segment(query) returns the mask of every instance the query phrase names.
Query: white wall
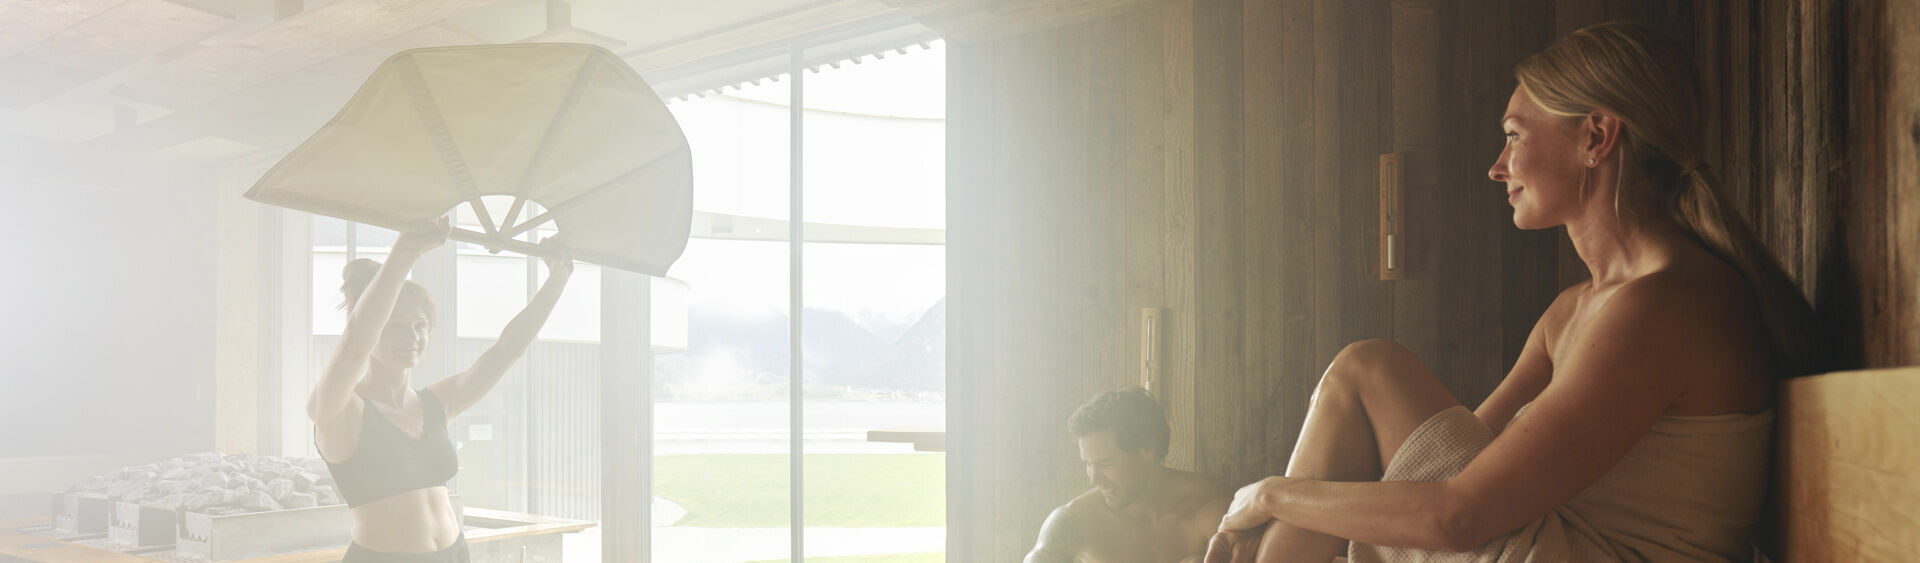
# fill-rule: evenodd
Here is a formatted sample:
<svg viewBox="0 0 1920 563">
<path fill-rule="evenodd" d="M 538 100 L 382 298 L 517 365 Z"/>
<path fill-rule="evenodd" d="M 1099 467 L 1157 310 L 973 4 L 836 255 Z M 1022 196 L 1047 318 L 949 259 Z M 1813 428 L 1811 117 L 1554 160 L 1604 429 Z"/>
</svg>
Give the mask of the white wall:
<svg viewBox="0 0 1920 563">
<path fill-rule="evenodd" d="M 9 460 L 54 456 L 114 456 L 159 457 L 211 449 L 213 412 L 214 188 L 205 167 L 186 163 L 109 158 L 74 147 L 54 147 L 32 141 L 0 139 L 0 265 L 0 319 L 0 355 L 9 364 L 0 370 L 0 480 L 0 494 L 28 485 L 4 470 Z"/>
</svg>

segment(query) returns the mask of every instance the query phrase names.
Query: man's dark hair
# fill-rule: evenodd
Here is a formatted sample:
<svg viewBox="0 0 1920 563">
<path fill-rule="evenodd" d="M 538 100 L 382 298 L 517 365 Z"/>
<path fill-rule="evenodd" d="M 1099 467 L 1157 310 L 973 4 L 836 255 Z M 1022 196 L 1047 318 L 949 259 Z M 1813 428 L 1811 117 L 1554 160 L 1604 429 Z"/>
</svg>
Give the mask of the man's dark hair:
<svg viewBox="0 0 1920 563">
<path fill-rule="evenodd" d="M 1156 460 L 1164 461 L 1169 449 L 1170 429 L 1158 403 L 1144 390 L 1137 387 L 1103 392 L 1079 407 L 1068 420 L 1068 430 L 1074 437 L 1079 438 L 1103 431 L 1114 431 L 1116 444 L 1125 451 L 1131 452 L 1148 449 L 1154 452 Z"/>
</svg>

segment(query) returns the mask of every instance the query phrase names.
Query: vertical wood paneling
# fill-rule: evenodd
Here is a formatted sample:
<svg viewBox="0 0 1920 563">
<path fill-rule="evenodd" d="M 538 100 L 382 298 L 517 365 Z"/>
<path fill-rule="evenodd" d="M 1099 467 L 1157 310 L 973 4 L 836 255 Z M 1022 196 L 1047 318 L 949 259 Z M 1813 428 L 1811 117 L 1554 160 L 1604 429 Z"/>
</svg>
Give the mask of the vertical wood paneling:
<svg viewBox="0 0 1920 563">
<path fill-rule="evenodd" d="M 1248 406 L 1240 398 L 1247 375 L 1242 354 L 1240 292 L 1242 196 L 1241 191 L 1241 46 L 1240 32 L 1241 2 L 1234 0 L 1196 0 L 1194 8 L 1195 189 L 1196 195 L 1195 255 L 1196 369 L 1196 431 L 1198 470 L 1204 474 L 1225 477 L 1239 474 L 1241 441 Z"/>
<path fill-rule="evenodd" d="M 1424 344 L 1464 400 L 1475 404 L 1497 379 L 1505 334 L 1527 330 L 1475 301 L 1500 301 L 1511 274 L 1489 283 L 1481 274 L 1501 270 L 1504 205 L 1491 186 L 1477 199 L 1471 187 L 1486 185 L 1481 167 L 1448 164 L 1466 155 L 1443 131 L 1460 126 L 1430 98 L 1474 99 L 1490 132 L 1511 86 L 1505 68 L 1477 75 L 1484 84 L 1442 83 L 1441 65 L 1469 58 L 1444 38 L 1448 27 L 1472 23 L 1442 0 L 1401 1 L 1402 21 L 1388 4 L 1364 5 L 1324 0 L 1192 0 L 1072 26 L 953 47 L 950 85 L 950 350 L 949 554 L 953 560 L 1016 560 L 1029 547 L 1046 510 L 1085 488 L 1063 420 L 1075 405 L 1099 390 L 1137 383 L 1139 307 L 1167 307 L 1166 404 L 1176 438 L 1169 462 L 1235 484 L 1283 471 L 1317 377 L 1338 349 L 1359 338 L 1397 336 Z M 1424 148 L 1428 170 L 1415 171 L 1429 248 L 1442 257 L 1423 267 L 1447 270 L 1402 289 L 1376 279 L 1374 163 L 1383 151 Z M 1431 55 L 1395 82 L 1392 42 L 1362 40 L 1408 32 L 1404 50 Z M 1485 33 L 1474 46 L 1517 54 L 1505 34 Z M 1516 278 L 1551 296 L 1551 275 Z M 1548 252 L 1517 263 L 1553 264 Z M 1456 215 L 1488 221 L 1465 229 Z"/>
<path fill-rule="evenodd" d="M 957 561 L 1016 560 L 1029 547 L 1046 510 L 1085 488 L 1064 420 L 1073 407 L 1097 391 L 1137 383 L 1141 307 L 1166 307 L 1165 404 L 1175 436 L 1170 462 L 1236 485 L 1283 469 L 1317 375 L 1340 348 L 1357 338 L 1391 336 L 1413 347 L 1465 404 L 1475 405 L 1503 378 L 1535 321 L 1560 290 L 1587 276 L 1561 230 L 1517 231 L 1498 185 L 1485 176 L 1499 149 L 1498 122 L 1513 87 L 1512 66 L 1565 32 L 1610 19 L 1639 19 L 1692 41 L 1713 95 L 1706 135 L 1722 142 L 1708 154 L 1732 202 L 1816 300 L 1825 332 L 1843 337 L 1854 366 L 1920 362 L 1920 259 L 1920 210 L 1914 196 L 1920 176 L 1920 40 L 1892 30 L 1920 28 L 1920 8 L 1909 2 L 1716 2 L 1604 0 L 1391 0 L 1182 0 L 1069 26 L 951 47 L 949 91 L 949 557 Z M 1408 279 L 1377 281 L 1374 170 L 1380 152 L 1408 153 Z"/>
<path fill-rule="evenodd" d="M 1048 299 L 1057 288 L 1057 266 L 1039 258 L 1050 254 L 1055 244 L 1052 234 L 1042 239 L 1050 200 L 1043 191 L 1053 189 L 1047 169 L 1049 132 L 1040 127 L 1056 109 L 1046 104 L 1058 96 L 1058 79 L 1050 76 L 1046 64 L 1061 65 L 1057 32 L 1012 38 L 995 51 L 994 67 L 1006 85 L 1023 85 L 1020 89 L 1005 87 L 996 90 L 996 139 L 1006 148 L 995 171 L 997 180 L 982 188 L 1003 187 L 1005 198 L 994 212 L 1006 215 L 1005 228 L 994 234 L 992 252 L 1007 252 L 1010 264 L 995 292 L 1003 294 L 1008 305 L 1003 325 L 995 327 L 1012 338 L 988 340 L 995 344 L 979 353 L 1006 354 L 1011 361 L 1004 371 L 993 374 L 991 410 L 1030 413 L 1028 422 L 1041 428 L 1056 427 L 1050 420 L 1030 420 L 1051 410 L 1056 397 L 1065 393 L 1072 380 L 1064 379 L 1053 385 L 1021 385 L 1040 377 L 1063 377 L 1052 370 L 1062 352 L 1042 349 L 1052 328 L 1053 305 Z M 998 419 L 993 437 L 1000 439 L 991 446 L 1004 450 L 998 463 L 1029 465 L 1026 479 L 994 482 L 990 543 L 991 560 L 1006 560 L 1035 529 L 1047 500 L 1056 500 L 1064 473 L 1055 438 L 1036 432 L 1027 440 L 1004 440 L 1019 433 L 1014 420 Z M 1020 283 L 1022 276 L 1031 282 L 1030 288 Z"/>
<path fill-rule="evenodd" d="M 1301 73 L 1312 77 L 1312 109 L 1315 119 L 1309 128 L 1294 132 L 1312 139 L 1316 149 L 1304 164 L 1310 167 L 1312 176 L 1308 184 L 1295 188 L 1306 191 L 1314 219 L 1309 245 L 1312 251 L 1310 283 L 1314 314 L 1312 318 L 1312 365 L 1323 368 L 1344 344 L 1336 336 L 1341 332 L 1343 316 L 1339 314 L 1341 281 L 1341 238 L 1359 234 L 1343 232 L 1341 222 L 1339 153 L 1343 128 L 1339 121 L 1343 93 L 1337 81 L 1341 70 L 1336 51 L 1341 48 L 1341 33 L 1334 19 L 1343 2 L 1336 0 L 1313 0 L 1311 20 L 1315 26 L 1309 66 L 1281 70 L 1287 73 Z"/>
<path fill-rule="evenodd" d="M 1488 21 L 1501 22 L 1495 27 L 1507 32 L 1469 35 L 1464 39 L 1472 43 L 1465 57 L 1472 70 L 1469 87 L 1473 95 L 1463 102 L 1472 108 L 1468 131 L 1488 131 L 1490 145 L 1461 155 L 1458 160 L 1472 169 L 1477 187 L 1492 184 L 1479 182 L 1499 153 L 1499 122 L 1517 82 L 1513 78 L 1513 67 L 1527 56 L 1539 51 L 1558 35 L 1552 27 L 1533 22 L 1552 22 L 1567 26 L 1565 14 L 1557 13 L 1568 1 L 1500 0 L 1492 3 L 1462 2 L 1462 16 L 1453 28 L 1463 33 Z M 1499 209 L 1500 283 L 1501 353 L 1502 367 L 1509 370 L 1523 347 L 1533 324 L 1562 289 L 1584 278 L 1584 267 L 1577 270 L 1580 279 L 1568 279 L 1560 266 L 1571 253 L 1570 245 L 1563 247 L 1566 236 L 1562 228 L 1522 232 L 1511 224 L 1511 210 L 1502 199 Z"/>
<path fill-rule="evenodd" d="M 1338 233 L 1337 276 L 1339 287 L 1335 306 L 1323 315 L 1343 319 L 1338 330 L 1328 333 L 1319 350 L 1336 352 L 1353 341 L 1394 336 L 1390 283 L 1378 281 L 1378 155 L 1389 150 L 1390 99 L 1386 69 L 1390 68 L 1390 41 L 1351 39 L 1364 37 L 1381 38 L 1390 34 L 1390 13 L 1385 2 L 1337 2 L 1329 28 L 1343 41 L 1329 49 L 1338 68 L 1335 80 L 1339 112 L 1333 121 L 1318 123 L 1317 127 L 1339 127 L 1338 156 L 1324 160 L 1335 167 L 1334 182 L 1316 187 L 1338 191 L 1316 195 L 1338 200 L 1339 224 L 1322 232 Z M 1323 364 L 1332 361 L 1331 353 L 1321 358 Z"/>
<path fill-rule="evenodd" d="M 1115 197 L 1103 193 L 1101 182 L 1092 183 L 1089 197 L 1106 200 L 1118 206 L 1112 221 L 1097 225 L 1113 244 L 1110 257 L 1120 268 L 1115 277 L 1124 305 L 1109 312 L 1120 317 L 1125 330 L 1110 334 L 1125 351 L 1116 358 L 1120 382 L 1139 382 L 1143 349 L 1142 308 L 1172 308 L 1168 285 L 1172 259 L 1166 234 L 1172 229 L 1169 181 L 1164 87 L 1167 49 L 1163 10 L 1143 10 L 1118 18 L 1096 43 L 1111 45 L 1116 58 L 1089 53 L 1096 80 L 1107 80 L 1115 93 L 1111 101 L 1121 114 L 1110 120 L 1099 114 L 1104 105 L 1098 98 L 1088 105 L 1090 121 L 1112 121 L 1115 150 L 1111 160 L 1091 159 L 1088 168 L 1112 170 L 1109 181 L 1118 189 Z M 1181 370 L 1167 356 L 1179 319 L 1169 316 L 1161 320 L 1158 351 L 1161 371 L 1157 398 L 1178 428 L 1172 431 L 1180 450 L 1169 449 L 1169 463 L 1177 467 L 1191 467 L 1192 454 L 1191 395 L 1174 392 L 1183 380 L 1190 391 L 1191 369 Z M 1186 417 L 1172 415 L 1175 411 L 1189 413 Z"/>
<path fill-rule="evenodd" d="M 1821 313 L 1828 324 L 1888 335 L 1857 342 L 1859 361 L 1912 362 L 1913 342 L 1914 289 L 1891 274 L 1912 271 L 1913 203 L 1915 124 L 1910 106 L 1914 41 L 1858 39 L 1864 23 L 1914 18 L 1911 8 L 1870 1 L 1841 8 L 1800 3 L 1631 2 L 1626 0 L 1337 2 L 1330 0 L 1194 0 L 1151 7 L 1111 18 L 955 48 L 950 112 L 951 298 L 956 310 L 950 335 L 952 539 L 956 560 L 1018 559 L 1048 508 L 1084 488 L 1063 423 L 1070 408 L 1096 391 L 1137 382 L 1139 307 L 1167 308 L 1165 403 L 1176 435 L 1171 463 L 1237 484 L 1283 468 L 1313 384 L 1337 350 L 1360 337 L 1391 336 L 1415 349 L 1465 404 L 1477 404 L 1504 376 L 1534 322 L 1559 291 L 1587 275 L 1560 230 L 1520 232 L 1485 169 L 1498 154 L 1498 121 L 1514 85 L 1511 66 L 1564 32 L 1611 18 L 1639 19 L 1687 36 L 1700 54 L 1709 90 L 1728 94 L 1713 107 L 1707 135 L 1725 141 L 1709 154 L 1733 201 L 1806 288 L 1824 288 Z M 1408 280 L 1377 282 L 1374 169 L 1380 152 L 1408 153 Z M 1839 164 L 1835 147 L 1879 143 Z M 1855 108 L 1837 128 L 1840 94 Z M 1843 75 L 1831 63 L 1839 54 L 1852 64 Z"/>
<path fill-rule="evenodd" d="M 1920 307 L 1915 306 L 1913 255 L 1919 235 L 1912 219 L 1915 192 L 1911 120 L 1919 55 L 1911 33 L 1892 32 L 1918 24 L 1912 2 L 1871 1 L 1845 4 L 1785 1 L 1752 3 L 1699 3 L 1693 11 L 1695 48 L 1714 97 L 1712 137 L 1722 143 L 1710 158 L 1735 206 L 1814 303 L 1818 326 L 1829 352 L 1826 369 L 1898 366 L 1920 361 Z"/>
<path fill-rule="evenodd" d="M 1281 0 L 1277 23 L 1268 19 L 1270 12 L 1263 11 L 1260 18 L 1250 17 L 1246 25 L 1258 35 L 1269 35 L 1278 28 L 1279 52 L 1276 60 L 1269 46 L 1261 50 L 1263 61 L 1249 67 L 1249 73 L 1263 73 L 1278 81 L 1278 97 L 1255 102 L 1276 106 L 1278 122 L 1264 122 L 1256 125 L 1263 133 L 1257 146 L 1264 152 L 1268 143 L 1278 142 L 1277 173 L 1265 175 L 1277 179 L 1277 185 L 1259 185 L 1260 190 L 1278 193 L 1264 198 L 1272 206 L 1259 212 L 1269 214 L 1270 238 L 1254 246 L 1280 265 L 1276 279 L 1254 279 L 1255 286 L 1269 292 L 1268 302 L 1278 306 L 1278 323 L 1269 323 L 1269 334 L 1262 344 L 1268 356 L 1263 364 L 1265 377 L 1280 381 L 1258 400 L 1275 413 L 1249 442 L 1264 448 L 1268 461 L 1254 469 L 1284 470 L 1303 423 L 1312 392 L 1323 367 L 1315 356 L 1314 318 L 1318 312 L 1313 291 L 1315 214 L 1313 194 L 1308 188 L 1314 177 L 1314 156 L 1318 147 L 1306 133 L 1317 124 L 1315 76 L 1304 70 L 1312 67 L 1318 30 L 1314 17 L 1316 3 L 1311 0 Z M 1271 320 L 1274 311 L 1260 312 Z"/>
<path fill-rule="evenodd" d="M 1403 268 L 1408 277 L 1391 283 L 1395 323 L 1394 338 L 1409 348 L 1450 385 L 1459 400 L 1473 406 L 1503 378 L 1499 312 L 1483 304 L 1500 301 L 1496 284 L 1488 283 L 1488 272 L 1497 271 L 1500 257 L 1496 241 L 1500 230 L 1513 228 L 1504 221 L 1500 187 L 1475 169 L 1493 144 L 1468 141 L 1494 138 L 1495 125 L 1464 122 L 1439 79 L 1452 66 L 1454 34 L 1442 34 L 1443 24 L 1452 14 L 1452 3 L 1422 0 L 1405 0 L 1392 3 L 1391 105 L 1393 109 L 1391 150 L 1407 155 L 1402 212 L 1406 217 Z"/>
<path fill-rule="evenodd" d="M 1920 292 L 1915 280 L 1920 280 L 1920 200 L 1920 41 L 1911 30 L 1920 28 L 1920 7 L 1909 1 L 1865 0 L 1848 4 L 1844 13 L 1847 102 L 1845 133 L 1849 188 L 1844 205 L 1838 206 L 1845 219 L 1838 236 L 1844 241 L 1827 249 L 1830 265 L 1822 274 L 1838 278 L 1831 291 L 1821 292 L 1816 302 L 1823 329 L 1843 338 L 1836 350 L 1840 367 L 1878 367 L 1920 364 Z"/>
<path fill-rule="evenodd" d="M 1241 462 L 1222 478 L 1238 481 L 1257 474 L 1283 473 L 1296 431 L 1287 432 L 1287 422 L 1300 416 L 1299 397 L 1288 397 L 1282 390 L 1295 380 L 1311 376 L 1305 371 L 1288 370 L 1289 349 L 1283 331 L 1289 317 L 1289 296 L 1310 296 L 1288 272 L 1305 270 L 1307 222 L 1295 222 L 1287 207 L 1289 197 L 1295 193 L 1283 177 L 1296 163 L 1281 147 L 1291 128 L 1283 124 L 1286 103 L 1285 32 L 1273 33 L 1285 23 L 1285 2 L 1274 0 L 1247 0 L 1242 7 L 1242 82 L 1243 118 L 1247 126 L 1242 129 L 1244 241 L 1244 284 L 1239 302 L 1244 312 L 1243 347 L 1246 367 L 1240 371 L 1239 397 L 1221 397 L 1241 404 L 1245 419 L 1238 449 L 1215 452 Z M 1297 336 L 1311 336 L 1304 330 Z"/>
<path fill-rule="evenodd" d="M 1162 102 L 1164 169 L 1165 264 L 1164 273 L 1167 340 L 1165 344 L 1169 384 L 1167 411 L 1172 434 L 1170 461 L 1172 466 L 1191 471 L 1199 469 L 1198 438 L 1197 372 L 1196 255 L 1196 186 L 1194 61 L 1194 0 L 1180 0 L 1167 5 L 1160 22 L 1162 54 L 1160 97 Z"/>
<path fill-rule="evenodd" d="M 1868 194 L 1885 215 L 1873 219 L 1883 227 L 1877 245 L 1861 249 L 1862 259 L 1856 262 L 1864 271 L 1855 278 L 1869 281 L 1860 290 L 1886 306 L 1874 308 L 1875 316 L 1863 323 L 1864 343 L 1863 364 L 1874 367 L 1920 364 L 1920 286 L 1920 206 L 1920 38 L 1912 31 L 1920 28 L 1920 6 L 1911 1 L 1884 2 L 1884 12 L 1876 19 L 1852 18 L 1849 24 L 1857 29 L 1875 23 L 1876 30 L 1849 39 L 1861 48 L 1882 49 L 1886 82 L 1879 84 L 1873 111 L 1855 115 L 1849 124 L 1856 128 L 1867 122 L 1886 124 L 1876 136 L 1853 143 L 1876 157 L 1862 161 L 1862 165 L 1874 168 L 1867 181 L 1875 183 Z M 1857 95 L 1851 101 L 1856 108 L 1866 100 Z M 1857 73 L 1868 71 L 1856 66 L 1850 70 Z"/>
</svg>

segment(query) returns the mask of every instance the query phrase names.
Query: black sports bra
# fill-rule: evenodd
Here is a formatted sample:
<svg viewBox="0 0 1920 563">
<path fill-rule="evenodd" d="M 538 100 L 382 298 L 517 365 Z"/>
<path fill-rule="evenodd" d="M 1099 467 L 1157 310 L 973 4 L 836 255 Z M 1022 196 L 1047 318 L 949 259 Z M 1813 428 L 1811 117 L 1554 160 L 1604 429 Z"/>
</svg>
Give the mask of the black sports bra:
<svg viewBox="0 0 1920 563">
<path fill-rule="evenodd" d="M 420 439 L 415 440 L 396 427 L 371 404 L 364 406 L 365 416 L 354 455 L 340 464 L 326 460 L 339 492 L 350 508 L 401 493 L 445 484 L 458 472 L 458 461 L 452 441 L 448 433 L 444 409 L 431 391 L 418 390 L 422 403 L 424 423 Z"/>
</svg>

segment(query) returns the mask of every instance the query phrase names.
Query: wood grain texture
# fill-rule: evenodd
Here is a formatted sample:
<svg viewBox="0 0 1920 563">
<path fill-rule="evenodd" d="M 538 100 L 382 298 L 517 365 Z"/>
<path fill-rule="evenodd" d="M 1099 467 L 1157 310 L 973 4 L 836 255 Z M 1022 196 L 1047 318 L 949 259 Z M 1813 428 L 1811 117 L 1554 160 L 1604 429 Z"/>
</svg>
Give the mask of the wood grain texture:
<svg viewBox="0 0 1920 563">
<path fill-rule="evenodd" d="M 411 3 L 406 10 L 397 10 L 389 3 L 372 0 L 340 0 L 281 19 L 241 37 L 185 53 L 137 76 L 115 91 L 122 95 L 158 105 L 180 108 L 210 102 L 231 93 L 308 68 L 314 64 L 348 54 L 442 20 L 485 3 L 481 0 L 431 0 Z"/>
<path fill-rule="evenodd" d="M 1194 145 L 1194 58 L 1193 0 L 1184 0 L 1166 6 L 1160 21 L 1163 52 L 1160 98 L 1162 102 L 1164 170 L 1163 203 L 1164 230 L 1160 233 L 1164 246 L 1164 298 L 1161 306 L 1166 309 L 1168 393 L 1164 400 L 1171 429 L 1169 466 L 1191 471 L 1198 468 L 1196 387 L 1197 383 L 1195 343 L 1197 336 L 1195 306 L 1195 199 L 1196 179 Z M 1129 260 L 1148 260 L 1130 255 Z"/>
<path fill-rule="evenodd" d="M 1552 22 L 1568 20 L 1570 7 L 1566 1 L 1540 2 L 1525 0 L 1504 0 L 1496 2 L 1462 2 L 1462 15 L 1452 28 L 1464 34 L 1462 56 L 1467 67 L 1469 96 L 1462 101 L 1471 116 L 1463 131 L 1499 135 L 1506 104 L 1517 85 L 1512 68 L 1526 57 L 1542 49 L 1559 36 Z M 1530 329 L 1561 289 L 1579 281 L 1560 275 L 1566 254 L 1560 254 L 1565 229 L 1522 231 L 1512 225 L 1512 209 L 1502 200 L 1496 211 L 1502 223 L 1490 243 L 1499 245 L 1499 295 L 1500 326 L 1507 328 L 1500 334 L 1502 367 L 1510 369 L 1526 342 Z M 1488 138 L 1490 145 L 1471 154 L 1455 153 L 1448 160 L 1465 163 L 1473 170 L 1473 185 L 1505 192 L 1503 187 L 1483 179 L 1497 156 L 1499 139 Z M 1475 30 L 1489 21 L 1498 22 L 1490 27 L 1507 31 L 1503 33 L 1487 33 Z"/>
<path fill-rule="evenodd" d="M 1065 25 L 1081 23 L 1104 18 L 1163 3 L 1167 0 L 879 0 L 885 4 L 905 10 L 925 25 L 940 30 L 953 40 L 987 40 L 1007 37 Z"/>
<path fill-rule="evenodd" d="M 0 105 L 16 109 L 26 109 L 73 88 L 160 52 L 200 39 L 231 23 L 231 17 L 211 13 L 164 0 L 129 0 L 66 28 L 16 55 L 0 57 L 0 74 L 10 77 L 0 88 Z M 23 8 L 45 7 L 29 1 L 24 7 L 0 8 L 0 19 L 5 19 L 9 12 Z"/>
<path fill-rule="evenodd" d="M 1561 230 L 1517 231 L 1498 184 L 1487 179 L 1516 63 L 1568 30 L 1612 19 L 1641 19 L 1685 37 L 1700 55 L 1710 88 L 1726 93 L 1709 121 L 1716 167 L 1733 176 L 1728 193 L 1806 289 L 1824 288 L 1826 323 L 1852 329 L 1865 357 L 1888 363 L 1917 354 L 1914 291 L 1916 141 L 1916 43 L 1864 22 L 1908 22 L 1920 11 L 1902 4 L 1720 3 L 1608 0 L 1396 0 L 1376 3 L 1323 0 L 1192 0 L 1152 5 L 1074 24 L 982 40 L 953 42 L 949 111 L 950 409 L 950 551 L 957 560 L 1013 560 L 1025 552 L 1047 510 L 1086 488 L 1064 422 L 1073 407 L 1100 390 L 1134 384 L 1141 307 L 1166 309 L 1167 409 L 1174 434 L 1170 463 L 1234 485 L 1283 471 L 1320 373 L 1344 345 L 1366 337 L 1392 337 L 1413 349 L 1465 405 L 1475 406 L 1503 379 L 1536 320 L 1561 290 L 1587 275 Z M 1406 153 L 1407 278 L 1378 281 L 1376 168 L 1381 152 Z M 1844 72 L 1820 64 L 1842 54 L 1850 61 Z"/>
<path fill-rule="evenodd" d="M 1216 337 L 1239 339 L 1242 368 L 1229 373 L 1211 374 L 1202 382 L 1215 412 L 1234 412 L 1239 435 L 1214 438 L 1223 445 L 1206 452 L 1218 472 L 1209 474 L 1231 483 L 1250 481 L 1257 475 L 1283 473 L 1304 407 L 1303 395 L 1285 390 L 1311 384 L 1312 369 L 1289 370 L 1288 360 L 1306 349 L 1312 336 L 1305 324 L 1311 297 L 1304 274 L 1311 260 L 1307 237 L 1312 224 L 1304 207 L 1306 194 L 1287 178 L 1291 173 L 1308 170 L 1301 155 L 1289 150 L 1288 141 L 1298 130 L 1287 124 L 1313 99 L 1308 95 L 1290 99 L 1312 83 L 1292 72 L 1275 72 L 1289 67 L 1286 58 L 1302 38 L 1289 25 L 1311 23 L 1310 12 L 1299 22 L 1289 20 L 1311 4 L 1250 0 L 1240 6 L 1241 93 L 1243 126 L 1240 131 L 1242 180 L 1240 233 L 1236 233 L 1243 257 L 1234 259 L 1243 269 L 1235 276 L 1244 280 L 1235 294 L 1214 297 L 1240 307 L 1239 325 Z"/>
<path fill-rule="evenodd" d="M 1260 214 L 1271 238 L 1253 246 L 1278 265 L 1276 278 L 1256 280 L 1252 290 L 1263 294 L 1268 310 L 1256 312 L 1268 333 L 1261 341 L 1263 356 L 1256 375 L 1277 382 L 1262 389 L 1259 407 L 1275 411 L 1251 439 L 1266 460 L 1252 467 L 1266 472 L 1283 471 L 1299 433 L 1311 394 L 1323 369 L 1313 352 L 1315 344 L 1314 253 L 1311 242 L 1316 226 L 1313 193 L 1307 189 L 1315 172 L 1311 163 L 1318 146 L 1306 131 L 1322 118 L 1316 114 L 1315 76 L 1304 70 L 1312 67 L 1315 55 L 1313 47 L 1320 32 L 1314 19 L 1315 3 L 1307 0 L 1283 0 L 1277 10 L 1249 11 L 1247 23 L 1256 36 L 1272 36 L 1278 28 L 1278 54 L 1270 46 L 1253 51 L 1259 60 L 1246 66 L 1251 74 L 1260 75 L 1260 80 L 1278 80 L 1277 89 L 1264 91 L 1258 83 L 1249 90 L 1256 104 L 1272 104 L 1274 121 L 1256 125 L 1257 136 L 1249 136 L 1249 158 L 1258 163 L 1253 170 L 1262 178 L 1271 177 L 1278 184 L 1256 183 L 1266 207 L 1252 210 Z M 1231 483 L 1236 476 L 1219 475 Z"/>
<path fill-rule="evenodd" d="M 950 80 L 951 116 L 975 112 L 977 119 L 952 119 L 949 150 L 949 166 L 951 297 L 966 313 L 951 323 L 949 373 L 951 400 L 985 407 L 949 409 L 950 553 L 960 560 L 1012 560 L 1025 553 L 1047 511 L 1088 487 L 1064 422 L 1073 409 L 1097 392 L 1134 384 L 1140 350 L 1138 309 L 1163 306 L 1166 263 L 1163 127 L 1162 9 L 1158 8 L 990 42 L 954 42 L 953 72 L 977 72 L 984 80 Z"/>
<path fill-rule="evenodd" d="M 1782 385 L 1779 413 L 1776 496 L 1780 501 L 1778 526 L 1784 531 L 1783 561 L 1894 561 L 1907 559 L 1920 552 L 1920 418 L 1912 406 L 1920 401 L 1920 367 L 1889 370 L 1846 372 L 1794 379 Z"/>
<path fill-rule="evenodd" d="M 1841 250 L 1830 248 L 1823 274 L 1839 278 L 1832 291 L 1821 291 L 1815 304 L 1825 323 L 1823 329 L 1843 335 L 1837 350 L 1837 364 L 1843 367 L 1878 367 L 1920 364 L 1920 275 L 1920 143 L 1920 41 L 1911 30 L 1920 28 L 1920 6 L 1910 1 L 1873 0 L 1849 3 L 1843 13 L 1847 94 L 1845 162 L 1850 176 L 1842 212 Z"/>
<path fill-rule="evenodd" d="M 1920 277 L 1920 206 L 1914 194 L 1920 192 L 1920 109 L 1920 40 L 1899 31 L 1920 27 L 1920 9 L 1911 2 L 1843 2 L 1694 3 L 1692 39 L 1713 108 L 1708 135 L 1720 145 L 1708 156 L 1734 206 L 1813 302 L 1827 370 L 1920 364 L 1920 294 L 1912 281 Z"/>
<path fill-rule="evenodd" d="M 1194 15 L 1195 152 L 1196 156 L 1195 213 L 1197 218 L 1195 233 L 1196 395 L 1197 471 L 1220 478 L 1234 475 L 1242 456 L 1246 405 L 1239 400 L 1246 374 L 1239 328 L 1244 310 L 1237 301 L 1243 252 L 1238 235 L 1242 215 L 1240 162 L 1242 117 L 1240 101 L 1241 53 L 1240 29 L 1241 1 L 1196 1 Z"/>
<path fill-rule="evenodd" d="M 1169 462 L 1234 485 L 1283 472 L 1320 373 L 1345 344 L 1368 337 L 1401 337 L 1423 354 L 1464 402 L 1476 405 L 1502 376 L 1507 342 L 1523 338 L 1554 293 L 1552 233 L 1531 233 L 1544 244 L 1505 246 L 1507 206 L 1483 173 L 1497 146 L 1497 120 L 1511 86 L 1509 66 L 1548 38 L 1478 31 L 1489 15 L 1440 0 L 1369 4 L 1314 0 L 1195 0 L 1154 6 L 1082 23 L 983 41 L 954 41 L 950 83 L 950 352 L 949 549 L 957 560 L 1012 560 L 1025 552 L 1047 510 L 1086 488 L 1064 422 L 1073 407 L 1098 391 L 1133 384 L 1140 307 L 1167 309 L 1167 409 L 1175 437 Z M 1376 164 L 1381 153 L 1408 148 L 1409 279 L 1378 281 Z M 1484 146 L 1457 141 L 1469 122 L 1488 130 Z M 1456 71 L 1490 54 L 1494 60 L 1474 75 Z M 1537 8 L 1524 16 L 1543 23 L 1551 11 Z M 1425 57 L 1395 64 L 1394 52 Z"/>
</svg>

